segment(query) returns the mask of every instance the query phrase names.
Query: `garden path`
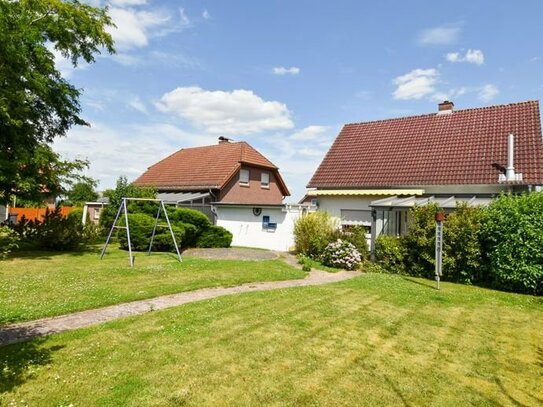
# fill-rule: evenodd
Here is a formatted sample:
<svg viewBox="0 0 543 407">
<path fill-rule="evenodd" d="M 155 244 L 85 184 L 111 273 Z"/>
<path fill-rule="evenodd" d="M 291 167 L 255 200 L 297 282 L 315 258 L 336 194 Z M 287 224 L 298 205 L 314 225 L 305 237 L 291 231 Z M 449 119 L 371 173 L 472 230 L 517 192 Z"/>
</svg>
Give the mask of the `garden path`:
<svg viewBox="0 0 543 407">
<path fill-rule="evenodd" d="M 33 338 L 91 326 L 124 317 L 139 315 L 152 311 L 178 306 L 189 303 L 223 296 L 248 292 L 263 291 L 295 287 L 319 285 L 342 281 L 361 275 L 356 271 L 340 271 L 336 273 L 330 273 L 318 270 L 312 270 L 305 279 L 266 282 L 250 283 L 232 287 L 226 287 L 208 288 L 157 297 L 149 299 L 136 301 L 49 318 L 8 325 L 0 327 L 0 346 L 25 341 Z M 284 260 L 291 265 L 299 267 L 295 257 L 289 254 L 281 254 Z"/>
</svg>

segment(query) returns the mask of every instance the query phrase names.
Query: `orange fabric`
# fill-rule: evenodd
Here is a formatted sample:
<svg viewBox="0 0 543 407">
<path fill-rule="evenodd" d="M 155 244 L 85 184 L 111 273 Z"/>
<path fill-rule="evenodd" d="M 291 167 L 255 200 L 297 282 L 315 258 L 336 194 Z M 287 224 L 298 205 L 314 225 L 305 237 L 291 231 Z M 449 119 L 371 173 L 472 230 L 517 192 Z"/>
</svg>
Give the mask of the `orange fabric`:
<svg viewBox="0 0 543 407">
<path fill-rule="evenodd" d="M 47 208 L 13 208 L 9 207 L 9 216 L 17 214 L 17 223 L 21 220 L 23 216 L 28 220 L 33 220 L 37 219 L 41 221 L 46 213 Z M 66 216 L 70 213 L 73 208 L 71 207 L 62 207 L 61 212 L 62 216 Z"/>
</svg>

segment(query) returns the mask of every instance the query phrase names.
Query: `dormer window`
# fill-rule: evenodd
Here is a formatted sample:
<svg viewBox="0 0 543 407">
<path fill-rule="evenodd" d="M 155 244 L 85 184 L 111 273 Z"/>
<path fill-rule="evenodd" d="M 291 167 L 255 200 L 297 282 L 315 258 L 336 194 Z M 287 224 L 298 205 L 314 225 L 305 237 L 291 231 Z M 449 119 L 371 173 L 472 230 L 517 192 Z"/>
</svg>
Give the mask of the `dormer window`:
<svg viewBox="0 0 543 407">
<path fill-rule="evenodd" d="M 261 187 L 264 188 L 269 188 L 269 181 L 270 177 L 268 172 L 262 172 L 261 175 Z"/>
<path fill-rule="evenodd" d="M 241 169 L 240 172 L 240 184 L 245 185 L 249 185 L 249 170 L 245 169 Z"/>
</svg>

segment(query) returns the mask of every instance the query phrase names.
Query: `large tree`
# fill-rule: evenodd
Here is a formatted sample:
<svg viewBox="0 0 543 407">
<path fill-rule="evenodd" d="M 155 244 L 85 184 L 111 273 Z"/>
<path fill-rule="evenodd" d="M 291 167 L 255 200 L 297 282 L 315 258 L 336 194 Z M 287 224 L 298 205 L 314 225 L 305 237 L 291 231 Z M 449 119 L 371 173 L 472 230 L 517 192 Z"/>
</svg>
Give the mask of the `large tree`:
<svg viewBox="0 0 543 407">
<path fill-rule="evenodd" d="M 88 125 L 80 115 L 81 111 L 79 100 L 81 92 L 62 77 L 55 65 L 54 49 L 76 66 L 82 60 L 88 63 L 94 62 L 94 56 L 103 50 L 114 53 L 112 37 L 106 31 L 107 26 L 113 25 L 106 8 L 100 9 L 72 0 L 0 0 L 0 202 L 7 202 L 12 193 L 22 198 L 32 198 L 40 191 L 56 191 L 67 170 L 78 170 L 86 164 L 82 161 L 74 162 L 63 161 L 48 145 L 57 137 L 64 136 L 72 125 Z"/>
</svg>

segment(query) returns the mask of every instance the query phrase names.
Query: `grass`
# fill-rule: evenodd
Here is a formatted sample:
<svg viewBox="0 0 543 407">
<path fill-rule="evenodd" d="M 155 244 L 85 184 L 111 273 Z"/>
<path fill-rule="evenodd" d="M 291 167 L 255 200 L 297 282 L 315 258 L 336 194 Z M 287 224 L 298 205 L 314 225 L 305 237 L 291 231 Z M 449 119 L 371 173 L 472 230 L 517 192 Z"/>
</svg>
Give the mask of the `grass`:
<svg viewBox="0 0 543 407">
<path fill-rule="evenodd" d="M 103 260 L 99 260 L 99 247 L 95 246 L 91 251 L 61 253 L 53 252 L 34 252 L 18 253 L 15 257 L 0 262 L 0 325 L 52 316 L 119 303 L 207 287 L 232 286 L 255 281 L 270 281 L 303 278 L 305 273 L 279 260 L 247 261 L 225 260 L 206 260 L 186 257 L 180 264 L 173 253 L 152 253 L 149 258 L 143 253 L 136 253 L 134 269 L 129 267 L 127 252 L 114 248 L 109 249 Z"/>
<path fill-rule="evenodd" d="M 531 406 L 543 404 L 542 376 L 543 372 L 543 307 L 542 299 L 466 286 L 444 283 L 440 292 L 434 290 L 432 281 L 382 274 L 368 274 L 338 284 L 254 293 L 223 297 L 108 323 L 100 326 L 66 333 L 27 343 L 0 348 L 0 404 L 12 405 L 137 406 L 262 405 L 321 406 L 340 405 L 363 406 L 496 406 L 500 405 Z"/>
</svg>

